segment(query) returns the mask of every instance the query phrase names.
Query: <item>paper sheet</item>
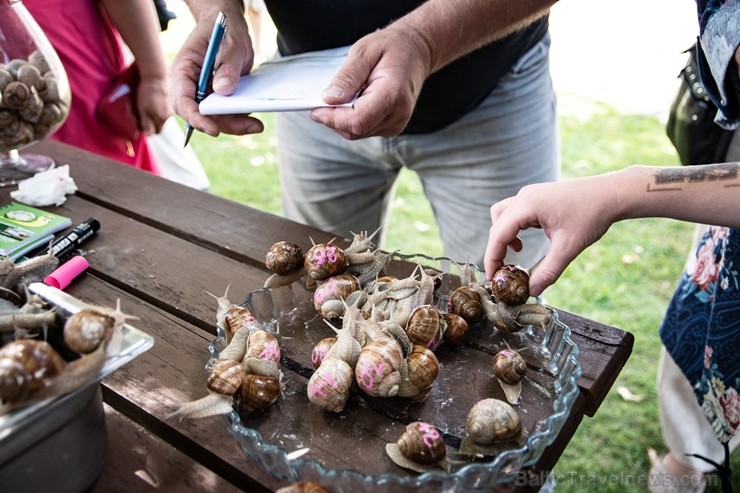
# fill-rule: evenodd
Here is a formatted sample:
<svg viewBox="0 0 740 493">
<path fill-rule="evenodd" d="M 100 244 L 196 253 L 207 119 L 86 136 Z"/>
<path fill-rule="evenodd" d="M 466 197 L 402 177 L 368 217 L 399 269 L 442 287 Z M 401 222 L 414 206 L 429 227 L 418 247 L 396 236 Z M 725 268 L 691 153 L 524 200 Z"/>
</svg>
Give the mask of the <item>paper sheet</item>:
<svg viewBox="0 0 740 493">
<path fill-rule="evenodd" d="M 349 46 L 327 50 L 311 52 L 293 56 L 280 58 L 263 63 L 248 75 L 242 76 L 234 93 L 228 96 L 224 96 L 213 93 L 206 97 L 199 105 L 200 112 L 205 115 L 236 114 L 259 112 L 299 111 L 331 106 L 324 102 L 321 96 L 344 61 L 349 50 Z M 351 106 L 351 102 L 341 106 Z"/>
</svg>

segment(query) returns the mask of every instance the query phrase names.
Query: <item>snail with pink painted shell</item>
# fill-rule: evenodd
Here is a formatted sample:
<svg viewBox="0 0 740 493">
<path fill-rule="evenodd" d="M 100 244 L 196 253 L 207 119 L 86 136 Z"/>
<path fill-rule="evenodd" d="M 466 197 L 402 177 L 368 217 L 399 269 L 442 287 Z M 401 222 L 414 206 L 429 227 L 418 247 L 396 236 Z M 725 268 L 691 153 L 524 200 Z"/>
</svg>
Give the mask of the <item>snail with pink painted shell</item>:
<svg viewBox="0 0 740 493">
<path fill-rule="evenodd" d="M 386 444 L 386 452 L 393 462 L 404 468 L 419 472 L 427 472 L 437 469 L 444 468 L 444 463 L 446 456 L 446 447 L 442 435 L 437 428 L 428 423 L 418 421 L 409 424 L 397 442 Z"/>
</svg>

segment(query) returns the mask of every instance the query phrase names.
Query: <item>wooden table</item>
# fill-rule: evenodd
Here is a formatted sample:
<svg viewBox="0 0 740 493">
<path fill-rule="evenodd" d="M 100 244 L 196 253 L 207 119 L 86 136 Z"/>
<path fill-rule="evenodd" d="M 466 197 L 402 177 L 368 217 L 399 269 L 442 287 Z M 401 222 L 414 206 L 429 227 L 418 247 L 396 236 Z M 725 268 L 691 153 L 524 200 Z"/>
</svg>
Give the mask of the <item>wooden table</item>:
<svg viewBox="0 0 740 493">
<path fill-rule="evenodd" d="M 103 380 L 102 386 L 109 440 L 108 460 L 92 492 L 140 491 L 272 491 L 287 484 L 247 459 L 220 416 L 196 420 L 167 419 L 175 400 L 191 400 L 205 395 L 206 373 L 203 366 L 209 355 L 208 344 L 215 335 L 215 301 L 206 291 L 221 295 L 230 284 L 229 297 L 237 304 L 245 294 L 262 286 L 269 273 L 264 266 L 264 254 L 274 241 L 291 240 L 307 248 L 314 242 L 330 241 L 334 236 L 209 194 L 188 188 L 67 146 L 49 141 L 30 148 L 31 152 L 49 154 L 61 165 L 67 164 L 79 190 L 61 206 L 47 208 L 71 217 L 75 225 L 92 216 L 100 220 L 102 230 L 80 248 L 91 268 L 65 291 L 91 304 L 114 306 L 119 298 L 123 311 L 139 318 L 131 324 L 155 337 L 154 347 Z M 633 346 L 632 334 L 562 311 L 561 320 L 571 327 L 583 370 L 579 383 L 580 392 L 569 418 L 555 442 L 549 446 L 531 472 L 536 475 L 552 469 L 584 416 L 593 416 L 627 360 Z M 306 377 L 286 370 L 290 384 L 305 387 Z M 539 488 L 505 485 L 499 491 L 531 491 Z M 249 172 L 245 168 L 244 187 L 249 188 Z M 7 200 L 10 189 L 2 189 L 3 199 Z"/>
</svg>

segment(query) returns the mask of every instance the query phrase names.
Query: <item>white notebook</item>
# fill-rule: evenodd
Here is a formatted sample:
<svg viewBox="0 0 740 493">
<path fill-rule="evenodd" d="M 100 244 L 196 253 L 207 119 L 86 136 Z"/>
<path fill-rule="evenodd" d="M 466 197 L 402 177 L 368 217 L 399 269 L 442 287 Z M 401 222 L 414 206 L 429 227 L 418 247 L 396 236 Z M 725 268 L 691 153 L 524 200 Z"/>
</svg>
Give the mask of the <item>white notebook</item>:
<svg viewBox="0 0 740 493">
<path fill-rule="evenodd" d="M 323 101 L 321 94 L 327 87 L 347 56 L 350 46 L 321 51 L 309 52 L 297 55 L 279 58 L 262 63 L 249 74 L 241 77 L 233 95 L 225 96 L 213 93 L 206 97 L 199 105 L 200 112 L 205 115 L 238 114 L 258 112 L 298 111 L 331 106 Z M 352 106 L 351 102 L 340 106 Z"/>
</svg>

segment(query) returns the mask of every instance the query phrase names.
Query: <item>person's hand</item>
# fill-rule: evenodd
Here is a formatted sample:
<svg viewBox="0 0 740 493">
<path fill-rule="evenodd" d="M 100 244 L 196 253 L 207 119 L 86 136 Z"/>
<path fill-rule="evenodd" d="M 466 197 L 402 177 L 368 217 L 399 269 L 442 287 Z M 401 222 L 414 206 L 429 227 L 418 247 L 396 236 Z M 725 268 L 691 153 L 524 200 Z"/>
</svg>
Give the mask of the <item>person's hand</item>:
<svg viewBox="0 0 740 493">
<path fill-rule="evenodd" d="M 137 98 L 138 118 L 140 129 L 145 135 L 152 135 L 160 132 L 165 122 L 172 115 L 172 110 L 169 96 L 168 79 L 165 77 L 141 77 L 137 92 Z"/>
<path fill-rule="evenodd" d="M 329 127 L 346 139 L 353 140 L 373 136 L 391 136 L 400 134 L 407 125 L 417 101 L 422 86 L 430 71 L 430 50 L 419 35 L 389 26 L 364 37 L 353 44 L 346 60 L 324 93 L 324 101 L 329 104 L 342 104 L 350 101 L 356 94 L 361 93 L 352 107 L 318 108 L 311 111 L 311 119 Z"/>
<path fill-rule="evenodd" d="M 261 121 L 247 115 L 228 115 L 206 116 L 200 113 L 195 98 L 197 84 L 214 23 L 216 13 L 214 10 L 213 17 L 200 19 L 176 56 L 171 67 L 172 104 L 175 112 L 195 129 L 215 137 L 222 132 L 235 135 L 251 134 L 262 132 L 264 127 Z M 215 66 L 217 67 L 212 84 L 213 91 L 225 95 L 233 93 L 241 75 L 248 73 L 252 66 L 254 56 L 246 22 L 243 15 L 230 14 L 228 18 L 228 27 L 223 39 Z"/>
<path fill-rule="evenodd" d="M 519 232 L 528 228 L 542 228 L 551 242 L 549 252 L 532 271 L 530 277 L 530 294 L 538 296 L 558 279 L 568 265 L 584 250 L 604 235 L 612 223 L 616 220 L 619 200 L 615 189 L 610 186 L 609 174 L 581 179 L 525 186 L 516 196 L 500 201 L 490 208 L 492 223 L 484 259 L 486 277 L 490 280 L 497 269 L 503 265 L 508 246 L 519 252 L 523 245 L 517 236 Z"/>
</svg>

